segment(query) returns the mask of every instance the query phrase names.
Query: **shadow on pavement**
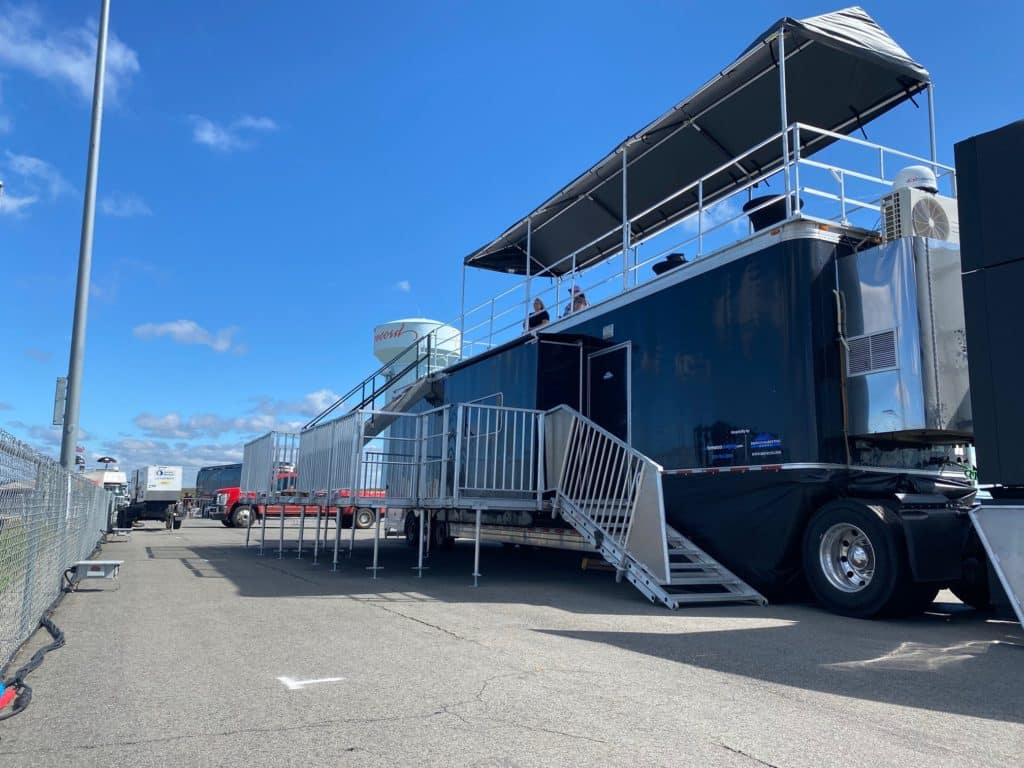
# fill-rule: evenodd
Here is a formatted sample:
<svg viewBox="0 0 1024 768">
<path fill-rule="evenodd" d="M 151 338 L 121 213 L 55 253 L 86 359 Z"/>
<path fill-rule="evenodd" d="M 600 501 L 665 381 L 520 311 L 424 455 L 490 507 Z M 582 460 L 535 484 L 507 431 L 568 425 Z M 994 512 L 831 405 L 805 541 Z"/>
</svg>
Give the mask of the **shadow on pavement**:
<svg viewBox="0 0 1024 768">
<path fill-rule="evenodd" d="M 788 607 L 768 609 L 768 613 L 798 620 L 780 626 L 672 633 L 536 630 L 547 635 L 599 643 L 688 665 L 804 689 L 898 705 L 1016 723 L 1024 722 L 1020 692 L 1024 683 L 1024 641 L 1015 623 L 990 621 L 964 606 L 935 604 L 935 612 L 911 620 L 879 622 L 830 616 L 809 608 Z"/>
</svg>

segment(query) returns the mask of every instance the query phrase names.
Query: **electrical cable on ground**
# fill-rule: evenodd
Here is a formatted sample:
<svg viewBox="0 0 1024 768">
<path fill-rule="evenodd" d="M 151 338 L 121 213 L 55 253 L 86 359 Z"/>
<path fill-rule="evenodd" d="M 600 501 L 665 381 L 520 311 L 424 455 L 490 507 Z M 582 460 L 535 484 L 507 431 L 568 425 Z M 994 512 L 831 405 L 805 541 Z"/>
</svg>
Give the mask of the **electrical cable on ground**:
<svg viewBox="0 0 1024 768">
<path fill-rule="evenodd" d="M 11 678 L 3 681 L 0 685 L 3 689 L 0 693 L 0 721 L 8 719 L 20 713 L 26 709 L 31 701 L 32 695 L 32 688 L 25 682 L 25 678 L 41 664 L 46 654 L 65 645 L 64 633 L 50 618 L 51 608 L 40 620 L 40 625 L 48 631 L 53 639 L 51 643 L 38 649 L 27 663 L 18 669 Z"/>
</svg>

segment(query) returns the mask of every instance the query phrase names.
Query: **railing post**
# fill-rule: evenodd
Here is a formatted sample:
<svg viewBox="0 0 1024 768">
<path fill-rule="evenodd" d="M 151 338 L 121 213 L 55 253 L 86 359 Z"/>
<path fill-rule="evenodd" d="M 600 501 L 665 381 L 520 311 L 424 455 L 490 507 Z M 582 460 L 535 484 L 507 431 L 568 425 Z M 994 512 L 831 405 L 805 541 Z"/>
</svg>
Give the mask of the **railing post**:
<svg viewBox="0 0 1024 768">
<path fill-rule="evenodd" d="M 299 529 L 297 553 L 297 559 L 302 559 L 302 549 L 304 533 L 304 528 L 307 506 L 304 502 L 300 508 L 300 516 Z"/>
<path fill-rule="evenodd" d="M 543 496 L 546 489 L 546 470 L 545 417 L 545 413 L 534 414 L 537 426 L 536 444 L 537 448 L 536 485 L 536 504 L 538 511 L 543 507 Z"/>
<path fill-rule="evenodd" d="M 457 410 L 456 421 L 456 434 L 455 451 L 452 481 L 452 495 L 453 505 L 457 507 L 460 494 L 459 489 L 460 484 L 459 479 L 460 470 L 462 465 L 462 454 L 464 414 L 464 405 L 460 404 L 455 406 Z"/>
<path fill-rule="evenodd" d="M 802 210 L 802 205 L 800 193 L 801 188 L 800 183 L 800 168 L 801 154 L 800 131 L 800 123 L 795 123 L 793 129 L 794 148 L 793 173 L 794 177 L 795 205 L 794 213 L 799 214 Z"/>
<path fill-rule="evenodd" d="M 628 163 L 628 153 L 625 144 L 622 151 L 622 230 L 623 272 L 623 290 L 628 290 L 629 258 L 630 238 L 631 234 L 629 225 L 628 202 L 628 185 L 627 181 Z"/>
<path fill-rule="evenodd" d="M 493 297 L 490 301 L 490 313 L 488 331 L 488 349 L 493 346 L 493 333 L 494 311 L 494 301 Z"/>
<path fill-rule="evenodd" d="M 463 263 L 461 271 L 460 306 L 459 327 L 460 337 L 460 347 L 459 356 L 461 360 L 464 356 L 462 350 L 465 341 L 464 337 L 465 319 L 465 298 L 466 276 L 466 265 Z"/>
<path fill-rule="evenodd" d="M 524 331 L 528 331 L 531 311 L 531 283 L 532 231 L 532 217 L 527 217 L 526 259 L 525 304 Z"/>
<path fill-rule="evenodd" d="M 698 240 L 697 255 L 698 257 L 702 256 L 703 244 L 703 177 L 698 182 Z"/>
<path fill-rule="evenodd" d="M 785 66 L 785 46 L 784 42 L 785 26 L 779 27 L 777 44 L 778 50 L 779 84 L 780 108 L 784 170 L 786 201 L 786 215 L 788 220 L 792 213 L 790 168 L 787 100 Z"/>
<path fill-rule="evenodd" d="M 929 81 L 927 89 L 928 114 L 931 167 L 937 179 L 938 178 L 937 155 L 937 148 L 935 127 L 934 98 L 933 84 Z"/>
</svg>

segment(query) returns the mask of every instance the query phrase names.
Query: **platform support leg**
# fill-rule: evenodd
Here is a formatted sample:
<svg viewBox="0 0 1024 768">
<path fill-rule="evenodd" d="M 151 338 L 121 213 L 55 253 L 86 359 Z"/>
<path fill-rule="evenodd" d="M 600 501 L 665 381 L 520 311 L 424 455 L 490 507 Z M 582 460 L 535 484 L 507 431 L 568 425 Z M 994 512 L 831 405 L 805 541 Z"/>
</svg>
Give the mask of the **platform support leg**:
<svg viewBox="0 0 1024 768">
<path fill-rule="evenodd" d="M 380 536 L 380 525 L 381 519 L 379 507 L 374 507 L 374 513 L 375 519 L 374 530 L 373 563 L 369 570 L 371 570 L 373 579 L 377 579 L 377 571 L 381 569 L 378 565 L 379 544 Z M 353 515 L 353 526 L 354 528 L 355 517 Z"/>
<path fill-rule="evenodd" d="M 313 555 L 313 566 L 317 565 L 320 546 L 320 531 L 322 511 L 323 507 L 321 505 L 317 505 L 316 515 L 314 544 Z"/>
<path fill-rule="evenodd" d="M 341 506 L 336 507 L 335 520 L 336 527 L 335 536 L 333 558 L 332 571 L 338 571 L 338 557 L 340 542 L 340 536 Z"/>
<path fill-rule="evenodd" d="M 424 518 L 426 513 L 425 510 L 418 510 L 418 526 L 419 530 L 418 541 L 418 564 L 416 568 L 417 572 L 418 578 L 422 578 L 422 573 L 424 569 L 423 561 L 424 559 L 424 544 L 425 522 Z"/>
<path fill-rule="evenodd" d="M 475 539 L 474 568 L 473 577 L 474 581 L 473 586 L 478 588 L 478 580 L 481 575 L 479 571 L 480 548 L 481 522 L 482 512 L 479 508 L 475 510 L 476 515 L 475 520 Z"/>
<path fill-rule="evenodd" d="M 304 531 L 304 526 L 307 506 L 304 503 L 300 508 L 300 516 L 297 551 L 297 559 L 302 559 L 302 551 Z"/>
<path fill-rule="evenodd" d="M 352 506 L 351 527 L 351 531 L 348 556 L 351 558 L 353 554 L 356 531 L 356 527 L 355 523 L 356 519 L 356 507 Z"/>
<path fill-rule="evenodd" d="M 279 510 L 280 514 L 279 519 L 280 524 L 279 533 L 279 548 L 278 550 L 277 559 L 282 559 L 283 557 L 284 533 L 285 525 L 285 505 L 282 503 Z"/>
<path fill-rule="evenodd" d="M 268 505 L 264 504 L 263 511 L 261 518 L 261 531 L 260 544 L 258 553 L 259 557 L 264 555 L 264 551 Z M 255 510 L 259 510 L 259 505 L 255 504 Z"/>
</svg>

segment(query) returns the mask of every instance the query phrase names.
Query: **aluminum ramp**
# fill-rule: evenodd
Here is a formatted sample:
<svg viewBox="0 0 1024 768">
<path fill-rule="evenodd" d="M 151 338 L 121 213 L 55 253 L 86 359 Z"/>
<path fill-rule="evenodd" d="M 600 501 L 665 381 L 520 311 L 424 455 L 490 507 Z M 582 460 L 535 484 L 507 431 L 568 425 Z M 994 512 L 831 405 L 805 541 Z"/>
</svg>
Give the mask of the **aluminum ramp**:
<svg viewBox="0 0 1024 768">
<path fill-rule="evenodd" d="M 545 414 L 545 443 L 549 477 L 556 478 L 554 509 L 600 552 L 603 558 L 653 602 L 658 601 L 672 609 L 692 603 L 752 602 L 765 605 L 765 598 L 665 521 L 661 466 L 572 409 L 562 406 Z"/>
<path fill-rule="evenodd" d="M 1024 626 L 1024 504 L 991 504 L 987 503 L 970 511 L 970 517 L 986 551 L 990 562 L 1013 608 L 1019 622 Z"/>
</svg>

